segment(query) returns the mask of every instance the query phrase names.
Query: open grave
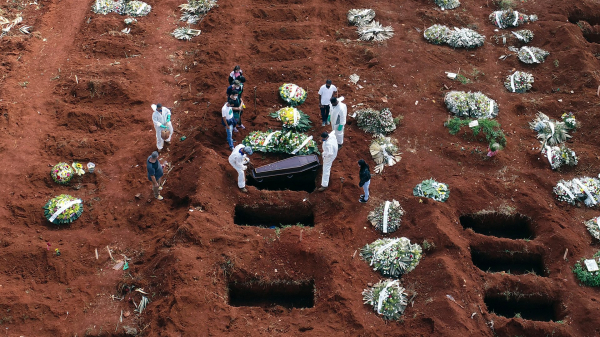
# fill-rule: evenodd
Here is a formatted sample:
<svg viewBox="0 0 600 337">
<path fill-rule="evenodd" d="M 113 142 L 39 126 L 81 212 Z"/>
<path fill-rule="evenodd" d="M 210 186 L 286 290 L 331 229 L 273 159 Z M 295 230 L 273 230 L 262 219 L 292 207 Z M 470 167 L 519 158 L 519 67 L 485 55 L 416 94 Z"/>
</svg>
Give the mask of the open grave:
<svg viewBox="0 0 600 337">
<path fill-rule="evenodd" d="M 484 301 L 490 313 L 510 318 L 521 318 L 529 320 L 542 321 L 557 321 L 560 319 L 557 314 L 559 302 L 544 297 L 510 293 L 501 294 L 486 295 Z"/>
<path fill-rule="evenodd" d="M 228 286 L 229 301 L 229 305 L 234 306 L 244 306 L 270 308 L 276 306 L 281 306 L 287 308 L 312 308 L 314 305 L 314 293 L 315 285 L 314 280 L 300 281 L 277 280 L 268 282 L 254 281 L 240 283 L 236 282 L 230 282 Z"/>
<path fill-rule="evenodd" d="M 314 227 L 314 216 L 312 208 L 301 202 L 290 205 L 277 205 L 261 204 L 253 206 L 239 205 L 235 207 L 234 223 L 241 226 L 276 227 L 280 227 L 297 225 Z"/>
<path fill-rule="evenodd" d="M 493 213 L 479 214 L 468 214 L 460 217 L 460 222 L 464 229 L 470 228 L 477 233 L 489 236 L 493 236 L 502 238 L 517 239 L 533 239 L 535 236 L 532 227 L 532 222 L 529 217 L 519 214 L 506 215 L 494 212 Z"/>
<path fill-rule="evenodd" d="M 547 276 L 546 270 L 544 266 L 542 256 L 536 253 L 520 251 L 487 251 L 479 248 L 471 247 L 471 256 L 474 265 L 485 272 L 504 272 L 512 274 L 534 274 L 540 276 Z"/>
</svg>

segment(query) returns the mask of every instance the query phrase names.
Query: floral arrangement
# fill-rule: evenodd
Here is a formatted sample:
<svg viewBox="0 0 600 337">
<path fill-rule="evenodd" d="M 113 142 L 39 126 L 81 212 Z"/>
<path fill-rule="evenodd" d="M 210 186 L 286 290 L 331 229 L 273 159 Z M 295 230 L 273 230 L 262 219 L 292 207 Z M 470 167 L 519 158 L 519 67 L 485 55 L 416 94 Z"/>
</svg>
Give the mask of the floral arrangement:
<svg viewBox="0 0 600 337">
<path fill-rule="evenodd" d="M 446 43 L 455 48 L 475 48 L 483 45 L 486 37 L 469 28 L 457 28 L 451 29 L 443 25 L 436 24 L 424 30 L 424 38 L 429 42 L 435 44 L 441 44 Z"/>
<path fill-rule="evenodd" d="M 460 4 L 459 0 L 434 0 L 435 3 L 443 10 L 456 8 L 460 6 Z"/>
<path fill-rule="evenodd" d="M 383 233 L 391 233 L 395 231 L 400 227 L 401 223 L 402 216 L 404 215 L 404 211 L 399 202 L 395 200 L 390 201 L 386 201 L 380 205 L 368 214 L 367 218 L 375 228 Z"/>
<path fill-rule="evenodd" d="M 570 130 L 574 130 L 578 127 L 576 119 L 573 113 L 571 112 L 567 112 L 569 113 L 563 113 L 561 117 L 562 120 L 566 127 Z"/>
<path fill-rule="evenodd" d="M 499 110 L 498 105 L 494 100 L 479 92 L 474 93 L 461 91 L 451 91 L 446 94 L 444 99 L 447 107 L 451 113 L 459 117 L 468 117 L 480 119 L 483 118 L 495 118 L 498 114 Z"/>
<path fill-rule="evenodd" d="M 140 17 L 145 16 L 149 14 L 151 10 L 151 6 L 148 4 L 142 1 L 133 0 L 131 1 L 126 1 L 126 4 L 124 8 L 124 13 L 121 14 L 126 14 L 133 17 Z"/>
<path fill-rule="evenodd" d="M 81 175 L 85 174 L 85 172 L 82 164 L 77 162 L 73 162 L 72 165 L 71 165 L 74 171 L 77 175 Z"/>
<path fill-rule="evenodd" d="M 380 111 L 368 108 L 367 109 L 363 109 L 356 112 L 357 125 L 366 132 L 371 133 L 377 135 L 390 133 L 396 129 L 396 125 L 390 110 L 387 108 L 385 108 Z"/>
<path fill-rule="evenodd" d="M 275 118 L 283 123 L 283 127 L 284 131 L 289 130 L 300 132 L 304 132 L 310 129 L 312 124 L 308 116 L 301 111 L 293 107 L 285 107 L 276 112 L 270 114 L 271 117 Z"/>
<path fill-rule="evenodd" d="M 551 147 L 546 145 L 541 151 L 542 155 L 546 156 L 551 166 L 551 168 L 555 170 L 564 165 L 571 166 L 576 166 L 578 162 L 578 159 L 574 151 L 570 149 L 563 144 L 560 144 L 560 146 L 555 146 Z"/>
<path fill-rule="evenodd" d="M 374 19 L 376 14 L 374 10 L 370 9 L 350 9 L 347 14 L 348 22 L 352 25 L 359 26 L 370 23 Z"/>
<path fill-rule="evenodd" d="M 384 319 L 391 320 L 399 320 L 403 314 L 408 303 L 408 298 L 405 289 L 401 287 L 398 280 L 383 280 L 369 288 L 366 289 L 362 292 L 364 304 L 372 305 L 375 312 L 383 316 Z"/>
<path fill-rule="evenodd" d="M 445 202 L 449 197 L 450 192 L 448 187 L 446 184 L 437 182 L 433 179 L 425 180 L 416 186 L 413 190 L 413 194 L 414 196 L 430 198 L 441 202 Z"/>
<path fill-rule="evenodd" d="M 201 34 L 201 30 L 199 30 L 183 27 L 178 27 L 170 34 L 174 37 L 180 40 L 184 40 L 188 41 L 192 39 L 193 37 L 198 36 Z"/>
<path fill-rule="evenodd" d="M 527 72 L 516 71 L 511 75 L 507 76 L 506 81 L 505 79 L 504 85 L 510 92 L 517 93 L 524 93 L 532 88 L 532 83 L 534 82 L 534 78 L 532 74 L 526 73 Z"/>
<path fill-rule="evenodd" d="M 72 222 L 79 218 L 83 211 L 83 205 L 81 200 L 65 194 L 61 194 L 47 202 L 45 206 L 43 207 L 45 216 L 49 221 L 55 224 L 67 224 Z M 57 215 L 58 211 L 63 211 L 58 214 Z"/>
<path fill-rule="evenodd" d="M 517 27 L 527 22 L 533 22 L 538 19 L 536 15 L 526 15 L 513 10 L 514 9 L 506 9 L 508 10 L 495 11 L 490 14 L 489 18 L 492 23 L 501 29 L 512 27 Z"/>
<path fill-rule="evenodd" d="M 600 217 L 596 217 L 585 222 L 585 225 L 588 230 L 592 236 L 598 240 L 600 240 Z"/>
<path fill-rule="evenodd" d="M 411 244 L 408 238 L 403 237 L 394 239 L 388 238 L 379 239 L 370 244 L 368 244 L 361 249 L 360 256 L 372 266 L 374 271 L 379 271 L 383 276 L 397 278 L 415 269 L 419 262 L 422 256 L 422 249 L 420 245 L 416 244 Z"/>
<path fill-rule="evenodd" d="M 283 153 L 304 155 L 313 154 L 319 154 L 317 143 L 312 138 L 303 133 L 279 131 L 270 132 L 252 131 L 242 142 L 244 145 L 252 147 L 254 151 L 260 152 Z"/>
<path fill-rule="evenodd" d="M 291 105 L 296 106 L 301 104 L 305 101 L 307 97 L 307 93 L 304 89 L 300 87 L 295 84 L 289 83 L 284 83 L 279 89 L 280 95 L 282 99 Z"/>
<path fill-rule="evenodd" d="M 364 24 L 359 26 L 358 29 L 359 39 L 365 41 L 371 41 L 371 40 L 379 42 L 386 40 L 390 38 L 394 35 L 394 29 L 390 26 L 383 26 L 377 21 L 372 21 L 374 22 Z"/>
<path fill-rule="evenodd" d="M 447 43 L 450 34 L 450 30 L 447 26 L 436 24 L 424 30 L 424 38 L 429 42 L 433 44 L 443 44 Z"/>
<path fill-rule="evenodd" d="M 128 15 L 134 17 L 138 17 L 145 16 L 149 14 L 152 6 L 142 1 L 132 0 L 133 1 L 125 0 L 120 0 L 116 1 L 110 0 L 96 0 L 92 7 L 92 11 L 96 13 L 105 15 L 109 13 L 113 12 L 117 13 L 121 15 Z"/>
<path fill-rule="evenodd" d="M 52 167 L 51 172 L 51 176 L 53 180 L 57 183 L 62 184 L 67 184 L 72 178 L 74 174 L 74 172 L 70 165 L 66 163 L 62 162 L 59 163 Z"/>
<path fill-rule="evenodd" d="M 537 117 L 533 121 L 529 123 L 531 129 L 538 133 L 537 137 L 541 142 L 543 147 L 546 145 L 555 146 L 564 142 L 571 137 L 568 133 L 568 129 L 565 123 L 553 120 L 552 120 L 546 115 L 540 112 L 535 116 Z"/>
<path fill-rule="evenodd" d="M 454 30 L 450 30 L 450 34 L 447 41 L 448 45 L 449 45 L 455 48 L 465 48 L 469 49 L 478 47 L 483 45 L 486 37 L 482 35 L 471 29 L 467 28 L 459 28 L 455 27 Z"/>
<path fill-rule="evenodd" d="M 51 176 L 54 181 L 60 184 L 67 184 L 72 179 L 74 175 L 81 175 L 86 174 L 81 163 L 75 162 L 70 165 L 64 162 L 61 162 L 52 167 L 51 172 Z"/>
<path fill-rule="evenodd" d="M 517 55 L 520 60 L 525 63 L 529 64 L 542 63 L 549 54 L 550 53 L 540 48 L 523 46 L 518 51 Z"/>
<path fill-rule="evenodd" d="M 534 33 L 530 30 L 524 29 L 525 30 L 520 30 L 511 32 L 518 40 L 524 43 L 528 43 L 532 41 L 534 37 Z"/>
<path fill-rule="evenodd" d="M 600 202 L 600 179 L 588 177 L 584 177 L 580 178 L 577 178 L 567 181 L 561 179 L 553 189 L 554 194 L 559 201 L 566 202 L 574 206 L 579 201 L 583 201 L 587 207 L 592 207 L 598 205 Z"/>
<path fill-rule="evenodd" d="M 600 271 L 588 271 L 585 265 L 585 259 L 582 259 L 576 263 L 572 270 L 573 272 L 582 284 L 593 287 L 600 287 Z M 598 252 L 592 257 L 598 264 Z"/>
<path fill-rule="evenodd" d="M 500 124 L 496 120 L 490 119 L 475 119 L 475 120 L 468 118 L 462 119 L 455 117 L 444 123 L 444 126 L 448 127 L 450 134 L 455 135 L 459 133 L 463 127 L 467 127 L 469 131 L 463 134 L 467 139 L 471 139 L 477 141 L 481 141 L 486 140 L 488 143 L 488 157 L 492 157 L 497 154 L 497 152 L 505 147 L 507 141 Z M 477 120 L 477 125 L 473 126 L 472 123 Z M 469 133 L 472 134 L 473 138 L 469 137 Z M 480 138 L 481 134 L 484 138 Z"/>
<path fill-rule="evenodd" d="M 188 4 L 183 4 L 179 6 L 183 13 L 180 20 L 188 23 L 189 24 L 196 24 L 200 21 L 200 16 L 205 14 L 209 12 L 212 8 L 216 6 L 217 0 L 188 0 Z"/>
<path fill-rule="evenodd" d="M 381 135 L 372 141 L 369 149 L 372 156 L 374 160 L 377 165 L 374 169 L 375 173 L 381 173 L 385 165 L 392 166 L 401 160 L 401 158 L 398 146 L 398 141 L 390 137 L 385 137 Z"/>
</svg>

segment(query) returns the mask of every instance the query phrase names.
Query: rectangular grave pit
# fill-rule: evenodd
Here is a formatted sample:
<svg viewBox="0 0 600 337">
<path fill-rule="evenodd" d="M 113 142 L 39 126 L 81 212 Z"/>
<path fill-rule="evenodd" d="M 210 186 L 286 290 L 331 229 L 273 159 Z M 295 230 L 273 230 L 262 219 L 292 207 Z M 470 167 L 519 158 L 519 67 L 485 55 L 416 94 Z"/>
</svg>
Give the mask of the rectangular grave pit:
<svg viewBox="0 0 600 337">
<path fill-rule="evenodd" d="M 485 272 L 492 272 L 490 273 L 503 272 L 519 275 L 532 273 L 538 276 L 548 276 L 544 265 L 542 256 L 536 253 L 519 251 L 490 251 L 479 248 L 471 247 L 471 255 L 473 264 L 478 268 Z"/>
<path fill-rule="evenodd" d="M 241 226 L 254 226 L 266 228 L 270 228 L 274 227 L 279 228 L 286 226 L 295 226 L 299 225 L 313 227 L 314 225 L 314 214 L 311 207 L 304 203 L 298 203 L 286 205 L 278 205 L 260 204 L 252 206 L 242 205 L 235 206 L 234 223 Z"/>
<path fill-rule="evenodd" d="M 508 298 L 502 294 L 485 295 L 484 301 L 489 313 L 493 312 L 497 315 L 509 318 L 514 318 L 516 316 L 526 320 L 541 321 L 557 321 L 561 319 L 558 315 L 559 302 L 538 296 L 534 296 L 523 295 L 519 297 L 512 296 Z"/>
<path fill-rule="evenodd" d="M 519 214 L 507 215 L 493 212 L 495 213 L 477 214 L 468 214 L 460 217 L 460 222 L 464 229 L 470 229 L 479 234 L 511 239 L 526 239 L 530 240 L 536 237 L 532 229 L 533 225 L 531 220 L 529 217 Z"/>
<path fill-rule="evenodd" d="M 237 307 L 254 307 L 271 308 L 277 306 L 285 307 L 289 309 L 296 308 L 310 308 L 314 307 L 314 295 L 315 285 L 314 280 L 300 281 L 277 280 L 266 282 L 257 281 L 243 282 L 229 282 L 228 287 L 228 291 L 229 305 Z"/>
</svg>

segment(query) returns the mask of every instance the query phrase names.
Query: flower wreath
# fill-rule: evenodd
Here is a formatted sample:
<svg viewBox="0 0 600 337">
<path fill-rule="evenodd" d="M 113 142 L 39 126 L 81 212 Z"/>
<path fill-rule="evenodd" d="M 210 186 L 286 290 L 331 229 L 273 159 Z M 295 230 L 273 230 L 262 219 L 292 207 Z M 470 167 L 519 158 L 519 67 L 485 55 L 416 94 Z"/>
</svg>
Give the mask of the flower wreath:
<svg viewBox="0 0 600 337">
<path fill-rule="evenodd" d="M 51 222 L 55 224 L 68 224 L 80 217 L 83 211 L 83 204 L 81 200 L 65 194 L 62 194 L 48 201 L 44 207 L 44 213 L 46 218 Z"/>
</svg>

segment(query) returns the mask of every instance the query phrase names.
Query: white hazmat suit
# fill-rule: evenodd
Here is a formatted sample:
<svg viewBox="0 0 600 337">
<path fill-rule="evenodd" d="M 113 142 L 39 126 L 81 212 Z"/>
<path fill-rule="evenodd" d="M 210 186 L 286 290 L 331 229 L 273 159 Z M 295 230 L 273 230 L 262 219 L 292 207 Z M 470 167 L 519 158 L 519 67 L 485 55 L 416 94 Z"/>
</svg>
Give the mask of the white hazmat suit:
<svg viewBox="0 0 600 337">
<path fill-rule="evenodd" d="M 157 145 L 158 150 L 162 150 L 165 141 L 170 142 L 173 134 L 173 129 L 171 121 L 170 122 L 171 111 L 165 107 L 162 107 L 162 111 L 160 112 L 156 110 L 156 105 L 152 104 L 151 106 L 153 110 L 152 120 L 156 131 Z M 165 129 L 161 126 L 166 126 L 170 132 L 168 140 L 162 140 L 161 131 Z"/>
<path fill-rule="evenodd" d="M 243 144 L 240 144 L 235 147 L 229 157 L 229 162 L 232 166 L 238 173 L 238 186 L 240 189 L 245 188 L 245 174 L 244 172 L 247 168 L 246 164 L 249 160 L 245 154 L 240 153 L 240 149 L 246 148 Z"/>
<path fill-rule="evenodd" d="M 327 140 L 323 142 L 322 148 L 323 150 L 323 170 L 321 186 L 324 187 L 328 187 L 328 186 L 332 164 L 335 159 L 337 155 L 338 149 L 337 139 L 330 134 Z"/>
<path fill-rule="evenodd" d="M 337 99 L 339 103 L 335 106 L 330 104 L 330 111 L 332 130 L 335 135 L 338 144 L 343 144 L 344 126 L 345 128 L 347 113 L 347 108 L 346 104 L 342 103 L 345 97 L 341 97 Z"/>
</svg>

